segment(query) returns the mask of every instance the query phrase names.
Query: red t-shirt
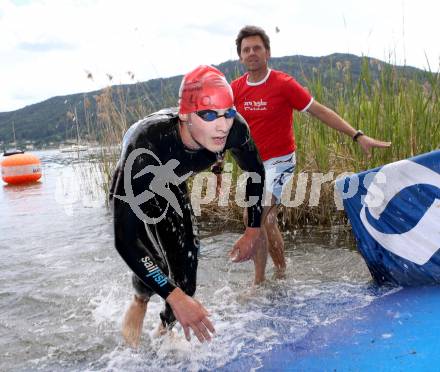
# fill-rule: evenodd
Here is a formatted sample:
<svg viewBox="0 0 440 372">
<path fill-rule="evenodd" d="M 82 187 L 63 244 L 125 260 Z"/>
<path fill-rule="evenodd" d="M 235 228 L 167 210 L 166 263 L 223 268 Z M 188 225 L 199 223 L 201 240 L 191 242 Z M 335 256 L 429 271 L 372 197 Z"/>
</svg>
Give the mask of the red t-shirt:
<svg viewBox="0 0 440 372">
<path fill-rule="evenodd" d="M 248 73 L 235 80 L 231 84 L 233 90 L 235 107 L 248 123 L 253 138 L 263 161 L 290 153 L 296 150 L 293 127 L 293 109 L 300 111 L 306 110 L 313 101 L 312 97 L 294 78 L 283 72 L 270 69 L 265 79 L 257 83 L 247 83 Z"/>
</svg>

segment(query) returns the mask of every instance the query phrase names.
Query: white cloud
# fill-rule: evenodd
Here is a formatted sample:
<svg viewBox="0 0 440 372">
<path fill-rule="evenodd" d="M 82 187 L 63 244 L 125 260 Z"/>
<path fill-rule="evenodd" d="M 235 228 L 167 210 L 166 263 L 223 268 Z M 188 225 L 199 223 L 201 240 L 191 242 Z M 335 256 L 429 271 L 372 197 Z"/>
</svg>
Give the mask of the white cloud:
<svg viewBox="0 0 440 372">
<path fill-rule="evenodd" d="M 98 89 L 108 84 L 107 73 L 114 76 L 114 83 L 130 82 L 127 71 L 133 71 L 139 81 L 185 73 L 199 64 L 216 64 L 236 57 L 234 41 L 238 31 L 244 24 L 256 24 L 266 29 L 271 38 L 273 56 L 300 54 L 317 56 L 340 52 L 369 55 L 383 59 L 395 49 L 397 62 L 426 67 L 425 50 L 430 60 L 431 68 L 437 70 L 440 51 L 436 38 L 440 33 L 436 18 L 440 7 L 435 1 L 422 0 L 417 2 L 397 0 L 386 1 L 372 0 L 366 3 L 345 0 L 333 1 L 282 0 L 273 2 L 258 0 L 211 2 L 197 0 L 182 2 L 167 1 L 149 2 L 142 0 L 110 1 L 46 0 L 20 1 L 0 0 L 0 58 L 2 66 L 0 70 L 0 111 L 12 110 L 54 96 Z M 86 70 L 93 73 L 94 82 L 86 78 Z M 275 27 L 279 27 L 280 32 L 275 34 Z"/>
</svg>

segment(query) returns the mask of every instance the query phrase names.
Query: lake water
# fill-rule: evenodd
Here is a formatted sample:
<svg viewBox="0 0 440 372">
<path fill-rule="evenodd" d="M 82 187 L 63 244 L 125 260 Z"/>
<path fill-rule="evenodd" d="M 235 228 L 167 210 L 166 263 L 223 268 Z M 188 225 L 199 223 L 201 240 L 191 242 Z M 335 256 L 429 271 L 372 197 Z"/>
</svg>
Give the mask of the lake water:
<svg viewBox="0 0 440 372">
<path fill-rule="evenodd" d="M 132 296 L 130 271 L 113 247 L 112 216 L 103 202 L 104 196 L 94 187 L 84 182 L 84 155 L 79 159 L 53 150 L 36 153 L 42 159 L 44 175 L 40 183 L 20 187 L 0 186 L 0 371 L 30 370 L 53 371 L 120 371 L 231 370 L 240 366 L 245 370 L 270 367 L 261 365 L 262 356 L 281 345 L 304 339 L 313 328 L 333 322 L 349 311 L 365 306 L 386 292 L 371 285 L 371 278 L 363 259 L 353 248 L 353 242 L 337 229 L 323 230 L 292 231 L 285 233 L 286 253 L 288 260 L 287 279 L 280 281 L 269 280 L 264 286 L 255 289 L 251 287 L 253 267 L 251 263 L 231 264 L 226 254 L 240 234 L 227 232 L 213 235 L 210 231 L 201 231 L 201 246 L 196 297 L 210 310 L 217 333 L 212 343 L 200 344 L 194 337 L 187 343 L 180 327 L 175 328 L 174 336 L 154 337 L 163 301 L 157 296 L 153 297 L 146 316 L 141 346 L 135 351 L 125 346 L 120 333 L 122 316 Z M 269 278 L 273 271 L 269 263 Z"/>
</svg>

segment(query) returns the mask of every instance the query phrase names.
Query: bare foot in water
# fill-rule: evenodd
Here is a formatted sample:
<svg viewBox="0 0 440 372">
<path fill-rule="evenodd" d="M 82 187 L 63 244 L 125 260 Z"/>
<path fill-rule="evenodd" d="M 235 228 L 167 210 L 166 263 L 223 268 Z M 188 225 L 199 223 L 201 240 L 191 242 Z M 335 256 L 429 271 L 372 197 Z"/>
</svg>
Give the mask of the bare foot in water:
<svg viewBox="0 0 440 372">
<path fill-rule="evenodd" d="M 158 327 L 155 331 L 154 333 L 154 337 L 159 337 L 167 335 L 171 337 L 174 337 L 175 334 L 172 329 L 170 329 L 163 325 L 163 323 L 161 322 Z"/>
<path fill-rule="evenodd" d="M 136 296 L 135 295 L 124 316 L 122 327 L 122 334 L 125 341 L 130 347 L 135 348 L 139 346 L 140 339 L 142 331 L 143 323 L 147 308 L 147 301 Z"/>
</svg>

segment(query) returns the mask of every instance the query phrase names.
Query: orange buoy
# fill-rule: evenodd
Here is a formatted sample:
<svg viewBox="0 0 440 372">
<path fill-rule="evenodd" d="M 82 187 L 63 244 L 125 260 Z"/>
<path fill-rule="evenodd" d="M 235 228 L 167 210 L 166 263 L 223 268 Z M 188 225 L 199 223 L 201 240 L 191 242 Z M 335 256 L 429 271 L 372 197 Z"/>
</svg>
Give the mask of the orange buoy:
<svg viewBox="0 0 440 372">
<path fill-rule="evenodd" d="M 23 153 L 25 154 L 17 154 L 8 156 L 3 159 L 1 163 L 1 169 L 2 177 L 3 181 L 9 184 L 20 184 L 25 183 L 34 182 L 38 181 L 41 177 L 42 173 L 41 167 L 41 163 L 38 157 L 32 154 Z"/>
</svg>

